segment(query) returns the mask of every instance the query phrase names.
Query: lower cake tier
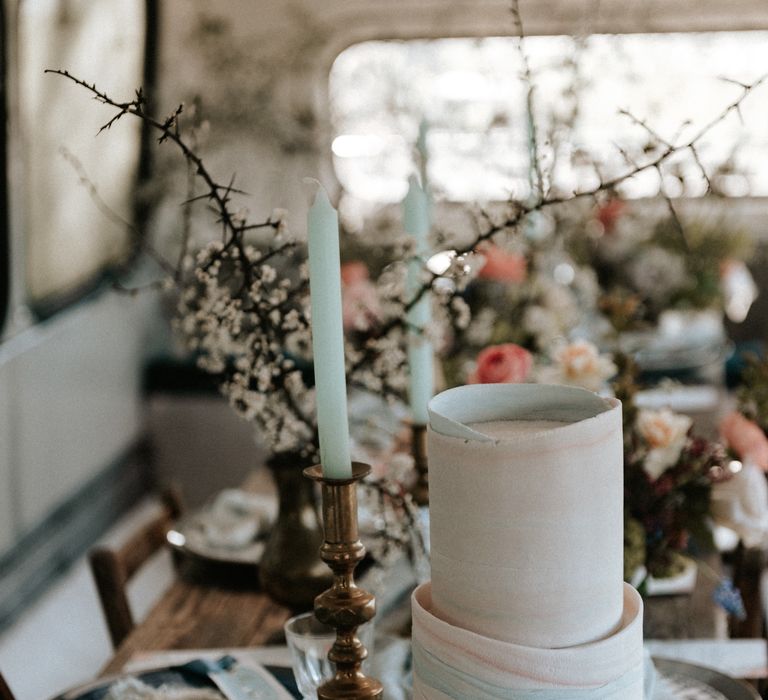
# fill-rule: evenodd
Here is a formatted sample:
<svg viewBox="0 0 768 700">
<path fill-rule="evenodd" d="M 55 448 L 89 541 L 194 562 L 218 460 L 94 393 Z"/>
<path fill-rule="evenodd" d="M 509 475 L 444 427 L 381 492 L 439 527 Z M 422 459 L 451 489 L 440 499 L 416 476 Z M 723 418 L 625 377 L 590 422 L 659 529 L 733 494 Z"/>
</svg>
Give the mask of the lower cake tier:
<svg viewBox="0 0 768 700">
<path fill-rule="evenodd" d="M 643 610 L 642 599 L 634 588 L 624 583 L 623 612 L 620 626 L 616 632 L 600 640 L 576 646 L 553 649 L 527 647 L 486 637 L 451 624 L 437 617 L 433 611 L 431 583 L 424 583 L 412 595 L 414 700 L 567 700 L 643 700 L 643 677 L 644 665 L 642 624 Z"/>
</svg>

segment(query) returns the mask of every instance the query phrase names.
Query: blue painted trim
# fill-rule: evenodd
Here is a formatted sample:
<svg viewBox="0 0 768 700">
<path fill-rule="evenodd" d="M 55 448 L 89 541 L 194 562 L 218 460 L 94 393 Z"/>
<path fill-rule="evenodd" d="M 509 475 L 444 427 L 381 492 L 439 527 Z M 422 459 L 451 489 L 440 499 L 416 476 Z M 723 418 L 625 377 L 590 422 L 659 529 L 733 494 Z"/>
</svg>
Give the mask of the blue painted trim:
<svg viewBox="0 0 768 700">
<path fill-rule="evenodd" d="M 142 444 L 137 444 L 119 459 L 81 487 L 76 493 L 52 512 L 46 519 L 27 534 L 7 553 L 0 558 L 0 631 L 8 626 L 51 585 L 61 576 L 128 510 L 150 489 L 152 482 L 146 452 Z"/>
</svg>

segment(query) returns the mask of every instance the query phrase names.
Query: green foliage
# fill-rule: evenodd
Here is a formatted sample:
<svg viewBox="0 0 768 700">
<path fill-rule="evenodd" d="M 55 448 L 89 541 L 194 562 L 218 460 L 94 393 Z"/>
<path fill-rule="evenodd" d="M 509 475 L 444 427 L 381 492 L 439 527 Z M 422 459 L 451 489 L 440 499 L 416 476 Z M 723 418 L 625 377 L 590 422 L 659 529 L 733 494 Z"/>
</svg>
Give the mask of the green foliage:
<svg viewBox="0 0 768 700">
<path fill-rule="evenodd" d="M 748 232 L 740 230 L 729 230 L 729 226 L 723 221 L 715 222 L 696 220 L 685 223 L 684 230 L 681 228 L 679 220 L 669 217 L 657 223 L 649 243 L 684 257 L 687 273 L 687 283 L 671 297 L 670 303 L 673 307 L 701 309 L 716 306 L 722 303 L 720 280 L 722 263 L 730 259 L 747 259 L 754 247 Z"/>
<path fill-rule="evenodd" d="M 624 580 L 629 581 L 637 569 L 641 566 L 645 564 L 646 558 L 645 531 L 642 524 L 636 519 L 629 517 L 625 517 L 624 528 Z"/>
</svg>

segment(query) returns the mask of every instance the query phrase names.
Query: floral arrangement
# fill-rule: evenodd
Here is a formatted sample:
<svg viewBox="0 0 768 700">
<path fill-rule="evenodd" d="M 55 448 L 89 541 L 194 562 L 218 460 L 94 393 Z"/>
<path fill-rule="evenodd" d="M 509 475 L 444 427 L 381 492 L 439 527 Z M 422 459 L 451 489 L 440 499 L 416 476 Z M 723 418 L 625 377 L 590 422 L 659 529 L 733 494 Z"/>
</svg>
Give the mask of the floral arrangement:
<svg viewBox="0 0 768 700">
<path fill-rule="evenodd" d="M 726 303 L 724 279 L 731 265 L 739 265 L 741 270 L 753 247 L 748 234 L 725 223 L 696 220 L 682 222 L 678 214 L 668 215 L 654 221 L 632 210 L 629 204 L 615 197 L 610 197 L 587 214 L 586 221 L 576 217 L 562 221 L 566 251 L 579 263 L 595 270 L 601 291 L 599 306 L 618 331 L 633 327 L 656 323 L 661 313 L 670 309 L 691 310 L 717 309 L 723 311 Z"/>
<path fill-rule="evenodd" d="M 512 383 L 533 382 L 574 386 L 597 392 L 608 392 L 610 379 L 616 374 L 617 368 L 609 354 L 601 354 L 596 346 L 589 341 L 579 340 L 569 343 L 562 342 L 555 345 L 551 358 L 542 353 L 537 356 L 514 342 L 488 346 L 478 354 L 466 379 L 466 383 Z"/>
<path fill-rule="evenodd" d="M 653 577 L 664 578 L 681 572 L 686 562 L 682 555 L 687 550 L 690 536 L 695 537 L 699 546 L 707 547 L 712 545 L 709 526 L 712 487 L 731 476 L 726 464 L 728 458 L 722 445 L 692 434 L 692 418 L 666 409 L 654 410 L 637 408 L 635 401 L 637 368 L 629 357 L 600 354 L 596 346 L 586 341 L 577 341 L 560 347 L 554 354 L 554 360 L 537 366 L 535 357 L 523 347 L 512 343 L 488 347 L 480 353 L 471 380 L 485 383 L 516 383 L 528 381 L 557 382 L 615 394 L 623 403 L 625 510 L 625 579 L 630 580 L 642 566 Z"/>
<path fill-rule="evenodd" d="M 657 410 L 639 409 L 635 403 L 637 369 L 630 359 L 623 356 L 616 359 L 620 370 L 613 383 L 614 394 L 622 401 L 624 426 L 625 538 L 625 578 L 630 579 L 641 565 L 651 575 L 658 578 L 668 577 L 680 572 L 686 563 L 681 554 L 687 550 L 690 537 L 694 537 L 700 547 L 709 548 L 712 544 L 709 523 L 713 485 L 728 478 L 730 473 L 726 468 L 727 457 L 722 446 L 691 433 L 691 418 L 665 409 Z"/>
<path fill-rule="evenodd" d="M 449 342 L 444 345 L 443 364 L 447 384 L 453 385 L 472 380 L 477 355 L 489 346 L 502 346 L 511 343 L 533 353 L 548 351 L 565 343 L 596 306 L 598 289 L 594 275 L 589 269 L 562 262 L 552 249 L 558 248 L 550 233 L 539 240 L 516 241 L 514 245 L 486 244 L 479 247 L 469 268 L 470 276 L 459 298 L 465 303 L 466 314 L 455 314 L 452 318 L 462 322 L 460 326 L 454 324 Z"/>
</svg>

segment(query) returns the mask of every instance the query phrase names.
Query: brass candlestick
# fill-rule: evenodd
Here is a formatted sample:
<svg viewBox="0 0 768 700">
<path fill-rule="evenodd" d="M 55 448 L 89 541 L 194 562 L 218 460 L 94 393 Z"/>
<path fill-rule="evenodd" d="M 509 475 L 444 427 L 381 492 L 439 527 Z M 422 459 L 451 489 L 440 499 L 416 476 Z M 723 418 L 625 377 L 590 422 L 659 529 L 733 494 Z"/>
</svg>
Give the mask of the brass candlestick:
<svg viewBox="0 0 768 700">
<path fill-rule="evenodd" d="M 354 570 L 365 554 L 365 548 L 359 539 L 357 512 L 357 483 L 370 473 L 370 465 L 353 461 L 351 479 L 330 479 L 323 476 L 321 466 L 315 465 L 304 470 L 305 476 L 322 484 L 322 505 L 325 539 L 320 551 L 321 557 L 332 570 L 334 578 L 332 587 L 315 598 L 315 615 L 319 621 L 336 629 L 337 637 L 328 655 L 329 660 L 336 665 L 335 676 L 318 688 L 318 700 L 371 700 L 381 698 L 384 691 L 379 681 L 365 676 L 361 670 L 361 664 L 369 654 L 357 636 L 357 628 L 375 616 L 375 597 L 357 586 L 353 576 Z"/>
<path fill-rule="evenodd" d="M 415 503 L 420 506 L 429 506 L 428 462 L 427 453 L 427 427 L 423 424 L 412 424 L 411 428 L 412 436 L 412 454 L 417 475 L 416 481 L 411 489 L 411 494 Z"/>
</svg>

